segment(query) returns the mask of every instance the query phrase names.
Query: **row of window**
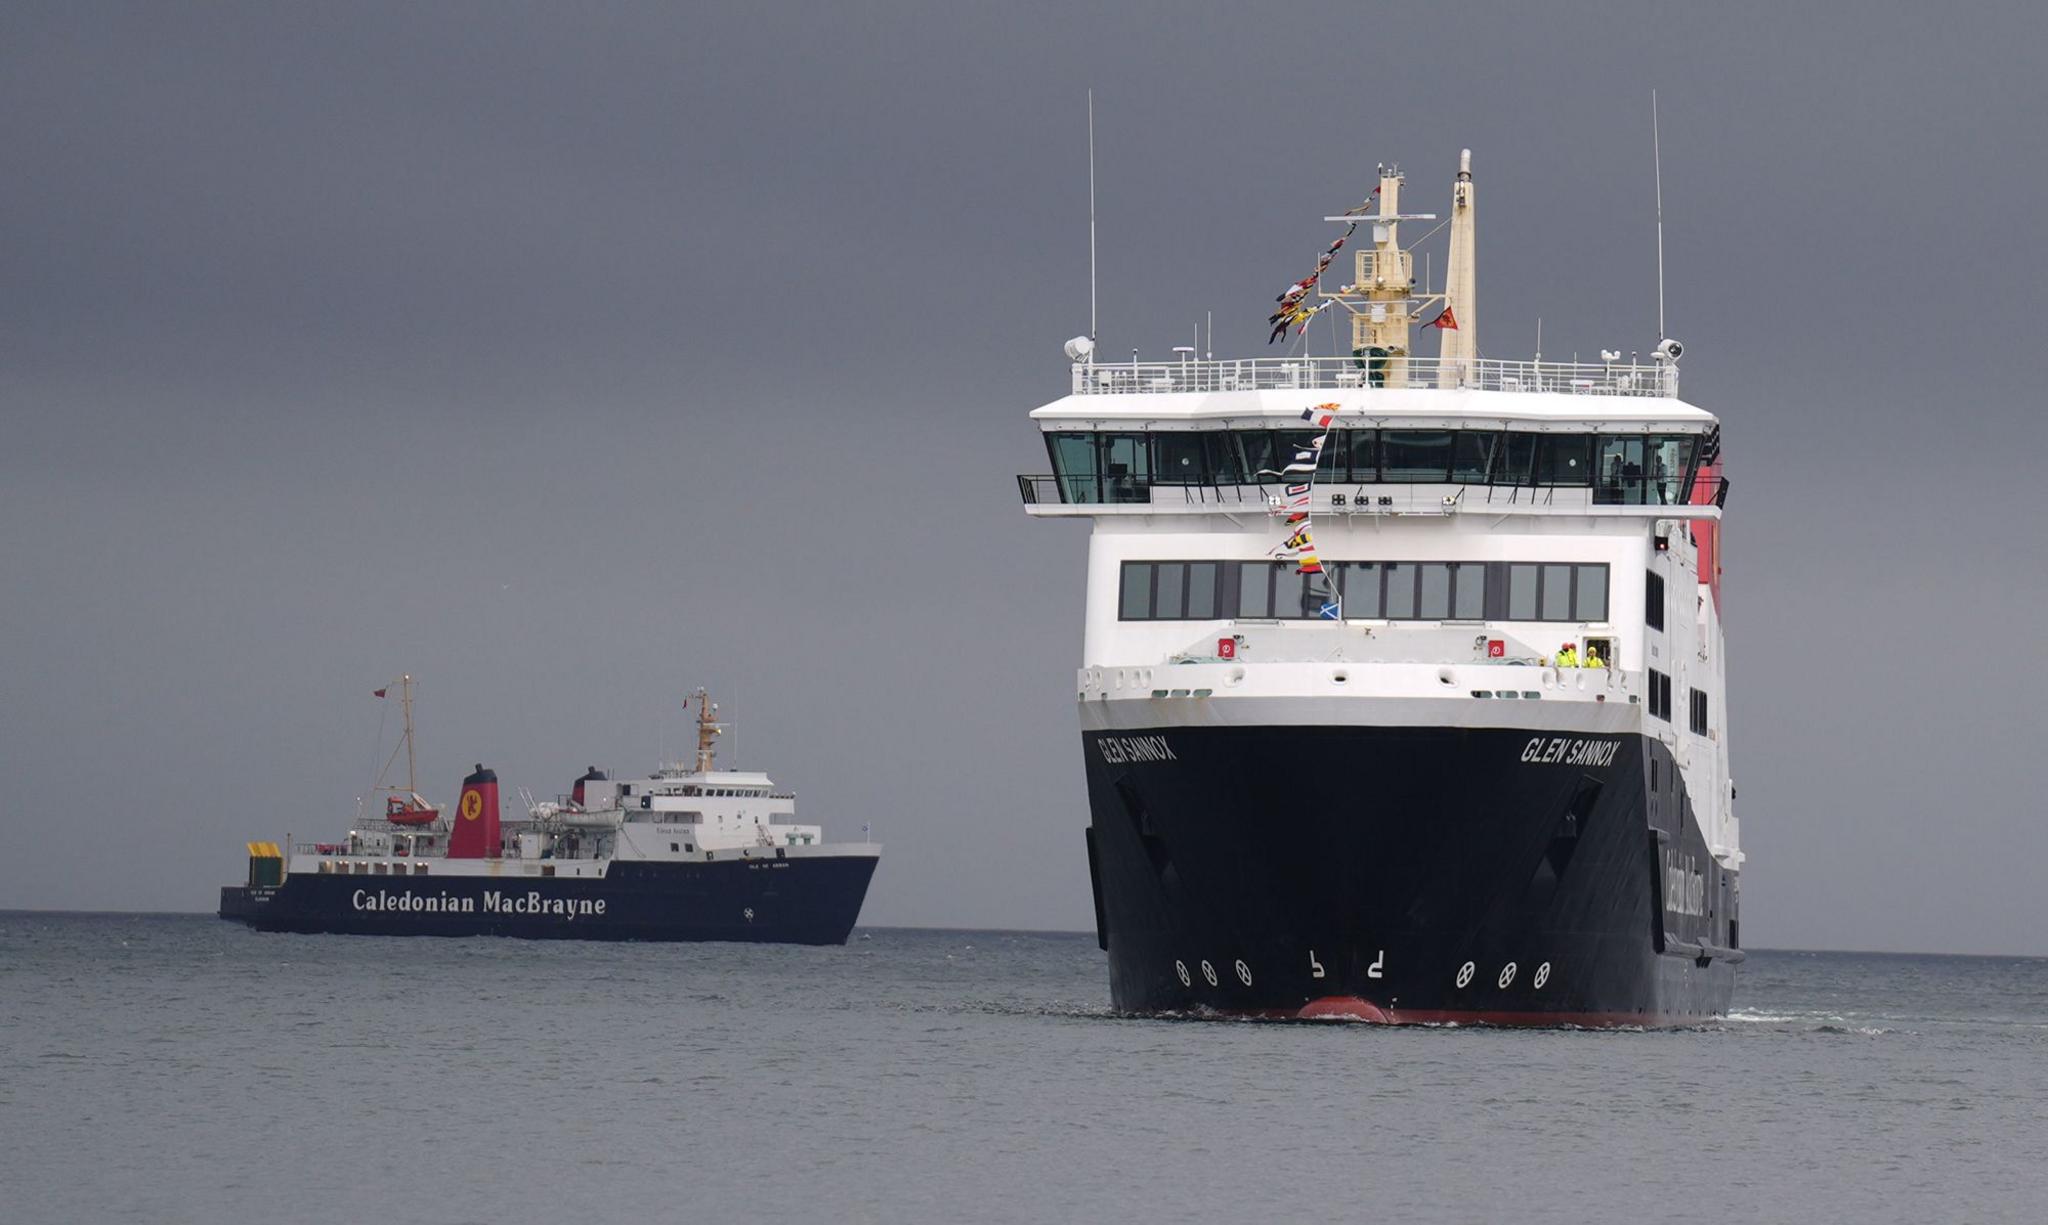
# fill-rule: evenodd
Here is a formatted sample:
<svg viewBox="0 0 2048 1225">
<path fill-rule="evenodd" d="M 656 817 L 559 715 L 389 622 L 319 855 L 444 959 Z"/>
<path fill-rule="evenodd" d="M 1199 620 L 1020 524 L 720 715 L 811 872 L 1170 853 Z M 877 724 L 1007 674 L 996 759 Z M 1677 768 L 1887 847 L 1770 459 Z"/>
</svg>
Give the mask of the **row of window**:
<svg viewBox="0 0 2048 1225">
<path fill-rule="evenodd" d="M 1240 561 L 1125 561 L 1120 574 L 1119 619 L 1126 621 L 1248 619 L 1346 619 L 1604 622 L 1608 615 L 1608 566 L 1603 563 L 1435 562 L 1326 561 L 1324 574 L 1297 574 L 1294 562 Z"/>
<path fill-rule="evenodd" d="M 1348 429 L 1328 431 L 1315 476 L 1320 483 L 1444 483 L 1551 487 L 1594 486 L 1596 501 L 1623 504 L 1681 504 L 1690 497 L 1698 436 L 1690 434 L 1544 434 L 1499 430 L 1402 430 Z M 1058 432 L 1045 435 L 1064 501 L 1077 503 L 1147 501 L 1151 485 L 1233 486 L 1273 482 L 1315 435 L 1311 430 L 1213 430 L 1173 432 Z"/>
<path fill-rule="evenodd" d="M 1651 716 L 1667 721 L 1672 719 L 1672 682 L 1669 676 L 1655 669 L 1649 669 L 1648 709 Z M 1691 732 L 1701 735 L 1710 734 L 1708 694 L 1695 688 L 1689 688 L 1689 724 Z"/>
</svg>

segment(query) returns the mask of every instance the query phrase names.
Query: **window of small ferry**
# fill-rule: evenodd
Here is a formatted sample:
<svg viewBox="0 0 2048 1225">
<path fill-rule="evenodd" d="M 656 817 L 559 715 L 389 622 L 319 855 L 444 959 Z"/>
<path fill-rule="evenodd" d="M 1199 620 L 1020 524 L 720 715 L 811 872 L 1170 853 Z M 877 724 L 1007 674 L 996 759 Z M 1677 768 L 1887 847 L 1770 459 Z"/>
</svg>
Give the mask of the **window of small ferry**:
<svg viewBox="0 0 2048 1225">
<path fill-rule="evenodd" d="M 1274 442 L 1274 453 L 1279 462 L 1270 466 L 1277 471 L 1285 468 L 1287 464 L 1292 463 L 1299 452 L 1311 450 L 1317 432 L 1310 430 L 1275 431 Z M 1328 455 L 1314 455 L 1318 478 L 1326 478 L 1331 472 Z M 1306 479 L 1302 474 L 1289 474 L 1286 480 L 1299 481 Z"/>
<path fill-rule="evenodd" d="M 1240 577 L 1239 616 L 1290 619 L 1315 618 L 1328 596 L 1328 586 L 1314 576 L 1298 574 L 1293 562 L 1268 563 L 1248 562 L 1241 565 Z M 1264 584 L 1270 584 L 1270 603 L 1263 603 Z M 1252 611 L 1261 607 L 1271 610 L 1264 612 Z"/>
<path fill-rule="evenodd" d="M 1537 453 L 1535 484 L 1542 486 L 1584 486 L 1592 483 L 1591 453 L 1592 435 L 1541 435 Z"/>
<path fill-rule="evenodd" d="M 1449 567 L 1452 593 L 1451 619 L 1476 621 L 1484 618 L 1487 567 L 1482 563 L 1451 563 Z"/>
<path fill-rule="evenodd" d="M 1168 620 L 1181 619 L 1185 611 L 1186 564 L 1181 562 L 1153 562 L 1155 576 L 1152 615 L 1154 619 Z"/>
<path fill-rule="evenodd" d="M 1207 483 L 1203 434 L 1190 432 L 1171 432 L 1152 435 L 1152 469 L 1156 483 L 1168 485 L 1194 485 Z"/>
<path fill-rule="evenodd" d="M 1547 564 L 1542 567 L 1541 604 L 1541 619 L 1548 621 L 1571 620 L 1572 568 L 1569 564 Z"/>
<path fill-rule="evenodd" d="M 1332 429 L 1327 432 L 1317 479 L 1340 481 L 1348 479 L 1349 465 L 1349 446 L 1348 431 Z"/>
<path fill-rule="evenodd" d="M 1389 619 L 1414 619 L 1416 606 L 1417 566 L 1412 563 L 1387 563 L 1384 568 L 1386 575 L 1384 616 Z"/>
<path fill-rule="evenodd" d="M 1505 436 L 1503 449 L 1504 461 L 1498 465 L 1492 481 L 1494 485 L 1526 486 L 1533 482 L 1537 446 L 1540 436 L 1532 433 L 1509 431 Z"/>
<path fill-rule="evenodd" d="M 1208 473 L 1212 482 L 1218 485 L 1234 485 L 1247 483 L 1237 437 L 1230 431 L 1210 431 L 1198 435 L 1203 441 Z"/>
<path fill-rule="evenodd" d="M 1123 620 L 1146 620 L 1152 617 L 1151 583 L 1152 579 L 1152 568 L 1146 562 L 1123 562 L 1121 572 L 1122 586 L 1119 611 L 1119 618 Z"/>
<path fill-rule="evenodd" d="M 1360 483 L 1375 483 L 1378 479 L 1378 460 L 1376 430 L 1355 430 L 1339 431 L 1344 437 L 1345 470 L 1352 481 Z"/>
<path fill-rule="evenodd" d="M 1273 473 L 1284 467 L 1286 460 L 1276 455 L 1276 437 L 1273 432 L 1261 430 L 1234 431 L 1245 483 L 1270 482 L 1279 479 Z"/>
<path fill-rule="evenodd" d="M 1605 503 L 1637 505 L 1647 502 L 1645 479 L 1645 438 L 1641 436 L 1600 435 L 1598 439 L 1596 464 L 1597 476 L 1595 503 Z"/>
<path fill-rule="evenodd" d="M 1452 479 L 1461 482 L 1482 483 L 1492 479 L 1494 466 L 1501 446 L 1501 435 L 1493 432 L 1461 431 L 1456 435 L 1453 452 Z"/>
<path fill-rule="evenodd" d="M 1085 433 L 1057 433 L 1047 435 L 1048 448 L 1064 501 L 1072 503 L 1087 503 L 1099 500 L 1095 466 L 1096 448 L 1094 435 Z"/>
<path fill-rule="evenodd" d="M 1219 614 L 1219 574 L 1222 562 L 1188 562 L 1186 566 L 1186 618 L 1196 620 L 1215 619 Z"/>
<path fill-rule="evenodd" d="M 1147 502 L 1151 469 L 1146 435 L 1140 434 L 1102 434 L 1100 438 L 1098 467 L 1102 477 L 1102 497 L 1105 502 Z"/>
<path fill-rule="evenodd" d="M 1447 481 L 1451 459 L 1453 434 L 1449 431 L 1390 431 L 1382 431 L 1380 440 L 1383 464 L 1383 479 L 1388 482 L 1429 483 Z"/>
<path fill-rule="evenodd" d="M 1249 619 L 1263 619 L 1273 617 L 1272 586 L 1275 566 L 1260 562 L 1238 563 L 1239 596 L 1237 617 Z"/>
<path fill-rule="evenodd" d="M 1601 622 L 1607 619 L 1607 567 L 1603 564 L 1580 564 L 1573 567 L 1574 575 L 1573 620 L 1584 622 Z"/>
<path fill-rule="evenodd" d="M 1451 566 L 1445 563 L 1427 563 L 1420 566 L 1420 596 L 1417 615 L 1422 620 L 1447 620 L 1451 610 Z"/>
<path fill-rule="evenodd" d="M 1693 434 L 1653 435 L 1648 439 L 1646 472 L 1651 498 L 1659 504 L 1683 504 L 1690 496 L 1689 479 L 1696 438 Z"/>
<path fill-rule="evenodd" d="M 1372 562 L 1344 562 L 1336 567 L 1343 600 L 1344 617 L 1356 619 L 1379 619 L 1383 613 L 1383 566 Z"/>
<path fill-rule="evenodd" d="M 1540 577 L 1540 566 L 1528 563 L 1515 563 L 1508 566 L 1509 585 L 1507 618 L 1513 621 L 1533 621 L 1539 619 L 1538 593 Z"/>
</svg>

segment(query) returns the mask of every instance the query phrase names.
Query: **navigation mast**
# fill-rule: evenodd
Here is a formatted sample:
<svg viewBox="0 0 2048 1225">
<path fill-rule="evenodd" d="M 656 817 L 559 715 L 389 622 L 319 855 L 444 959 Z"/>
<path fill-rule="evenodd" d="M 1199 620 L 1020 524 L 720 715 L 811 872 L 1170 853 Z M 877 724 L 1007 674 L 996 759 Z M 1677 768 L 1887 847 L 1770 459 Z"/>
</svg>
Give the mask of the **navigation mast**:
<svg viewBox="0 0 2048 1225">
<path fill-rule="evenodd" d="M 402 674 L 397 682 L 400 692 L 403 729 L 400 742 L 378 776 L 375 791 L 416 796 L 416 756 L 412 690 L 413 678 L 408 674 Z M 399 748 L 403 748 L 407 761 L 407 785 L 403 789 L 387 784 L 390 768 L 394 764 Z M 390 686 L 375 691 L 375 696 L 383 697 Z"/>
<path fill-rule="evenodd" d="M 699 706 L 697 721 L 697 752 L 695 769 L 698 774 L 706 774 L 713 770 L 716 737 L 722 734 L 725 729 L 723 724 L 715 720 L 716 705 L 709 701 L 707 689 L 699 687 L 691 697 Z"/>
<path fill-rule="evenodd" d="M 1410 346 L 1409 333 L 1418 301 L 1414 295 L 1413 256 L 1399 244 L 1399 222 L 1406 220 L 1436 220 L 1435 214 L 1402 214 L 1399 210 L 1399 196 L 1404 177 L 1396 166 L 1379 166 L 1378 213 L 1362 218 L 1356 213 L 1324 218 L 1328 221 L 1371 222 L 1371 250 L 1361 245 L 1355 256 L 1355 282 L 1328 296 L 1343 303 L 1352 316 L 1352 359 L 1365 369 L 1372 386 L 1406 386 Z"/>
<path fill-rule="evenodd" d="M 396 747 L 378 777 L 375 790 L 385 795 L 384 819 L 400 825 L 425 825 L 438 818 L 441 809 L 426 802 L 417 792 L 416 769 L 416 747 L 413 715 L 412 676 L 403 673 L 397 683 L 400 690 L 403 729 L 400 742 L 407 759 L 407 780 L 403 789 L 387 784 L 387 779 L 399 751 Z M 375 696 L 383 698 L 389 690 L 388 686 L 375 691 Z"/>
</svg>

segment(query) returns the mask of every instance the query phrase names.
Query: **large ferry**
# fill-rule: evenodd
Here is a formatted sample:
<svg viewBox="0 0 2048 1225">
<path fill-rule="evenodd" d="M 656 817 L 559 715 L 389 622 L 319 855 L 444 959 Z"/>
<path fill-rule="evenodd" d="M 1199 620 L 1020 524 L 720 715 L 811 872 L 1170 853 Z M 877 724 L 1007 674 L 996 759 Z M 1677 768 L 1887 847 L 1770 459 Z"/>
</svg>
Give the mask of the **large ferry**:
<svg viewBox="0 0 2048 1225">
<path fill-rule="evenodd" d="M 1678 398 L 1679 343 L 1663 336 L 1646 360 L 1605 351 L 1599 364 L 1484 359 L 1477 345 L 1474 187 L 1467 150 L 1453 184 L 1444 286 L 1418 285 L 1401 226 L 1435 216 L 1400 213 L 1401 172 L 1383 166 L 1366 205 L 1326 220 L 1344 227 L 1309 277 L 1281 295 L 1274 337 L 1344 320 L 1336 356 L 1097 362 L 1092 337 L 1070 341 L 1071 393 L 1034 411 L 1054 471 L 1018 479 L 1028 514 L 1090 522 L 1083 657 L 1075 682 L 1091 818 L 1086 836 L 1097 927 L 1116 1008 L 1415 1023 L 1685 1025 L 1726 1011 L 1739 961 L 1739 826 L 1728 768 L 1719 535 L 1726 495 L 1717 418 Z M 1356 233 L 1349 284 L 1324 285 L 1321 274 Z M 1416 330 L 1435 331 L 1436 355 L 1415 352 Z"/>
<path fill-rule="evenodd" d="M 219 915 L 266 931 L 637 940 L 711 940 L 837 944 L 848 940 L 882 849 L 875 843 L 827 843 L 820 826 L 795 823 L 793 794 L 776 790 L 766 773 L 715 769 L 716 708 L 702 689 L 695 693 L 697 750 L 694 766 L 668 765 L 643 778 L 613 779 L 593 766 L 555 801 L 529 801 L 525 820 L 500 820 L 497 774 L 481 765 L 464 780 L 454 816 L 419 798 L 412 781 L 411 677 L 402 685 L 408 777 L 405 788 L 387 787 L 383 810 L 361 816 L 344 839 L 330 843 L 250 843 L 248 883 L 222 888 Z"/>
</svg>

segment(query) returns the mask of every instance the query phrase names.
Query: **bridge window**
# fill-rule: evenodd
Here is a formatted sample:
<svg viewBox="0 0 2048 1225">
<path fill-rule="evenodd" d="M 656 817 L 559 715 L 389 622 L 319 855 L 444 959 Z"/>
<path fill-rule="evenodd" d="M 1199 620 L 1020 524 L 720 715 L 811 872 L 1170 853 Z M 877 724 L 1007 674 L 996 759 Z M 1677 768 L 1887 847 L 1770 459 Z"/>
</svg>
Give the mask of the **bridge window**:
<svg viewBox="0 0 2048 1225">
<path fill-rule="evenodd" d="M 1708 708 L 1708 697 L 1706 693 L 1697 689 L 1690 689 L 1690 728 L 1695 734 L 1706 735 L 1709 731 Z"/>
<path fill-rule="evenodd" d="M 1596 503 L 1675 504 L 1685 502 L 1700 441 L 1694 434 L 1546 434 L 1509 430 L 1336 429 L 1328 431 L 1316 478 L 1329 483 L 1453 483 L 1497 486 L 1593 487 Z M 1061 498 L 1070 503 L 1146 502 L 1153 486 L 1226 486 L 1282 483 L 1285 466 L 1314 436 L 1313 431 L 1290 429 L 1135 432 L 1062 431 L 1045 435 Z"/>
<path fill-rule="evenodd" d="M 1442 483 L 1448 481 L 1451 463 L 1453 435 L 1450 431 L 1390 431 L 1382 431 L 1380 439 L 1382 479 L 1387 482 L 1408 483 Z"/>
<path fill-rule="evenodd" d="M 1152 436 L 1152 468 L 1157 483 L 1171 485 L 1193 485 L 1209 483 L 1206 477 L 1207 467 L 1203 434 L 1193 432 L 1158 433 Z"/>
<path fill-rule="evenodd" d="M 1345 471 L 1351 481 L 1359 483 L 1372 483 L 1378 480 L 1378 453 L 1375 430 L 1348 430 L 1336 432 L 1343 436 Z"/>
<path fill-rule="evenodd" d="M 1648 628 L 1661 631 L 1665 628 L 1665 585 L 1662 576 L 1651 570 L 1646 575 L 1645 621 Z"/>
<path fill-rule="evenodd" d="M 1494 478 L 1493 467 L 1501 449 L 1501 435 L 1496 433 L 1473 431 L 1462 431 L 1456 434 L 1451 477 L 1453 481 L 1461 483 L 1486 483 Z"/>
<path fill-rule="evenodd" d="M 1603 435 L 1598 438 L 1595 503 L 1624 504 L 1679 504 L 1689 496 L 1689 466 L 1695 439 L 1693 435 Z"/>
<path fill-rule="evenodd" d="M 1591 465 L 1592 437 L 1584 435 L 1541 435 L 1537 446 L 1535 485 L 1551 487 L 1583 486 L 1591 484 L 1592 470 Z"/>
</svg>

